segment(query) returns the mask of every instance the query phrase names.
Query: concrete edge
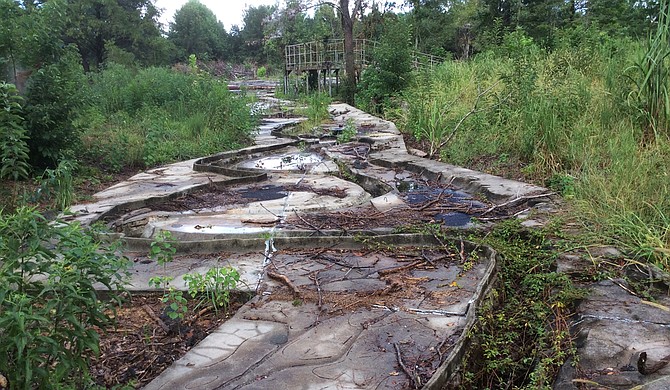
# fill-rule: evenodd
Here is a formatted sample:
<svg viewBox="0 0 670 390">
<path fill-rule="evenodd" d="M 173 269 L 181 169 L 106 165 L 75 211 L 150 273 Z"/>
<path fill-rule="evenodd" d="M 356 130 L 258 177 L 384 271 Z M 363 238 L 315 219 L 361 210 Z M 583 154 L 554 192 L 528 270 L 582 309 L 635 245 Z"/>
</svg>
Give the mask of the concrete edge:
<svg viewBox="0 0 670 390">
<path fill-rule="evenodd" d="M 273 244 L 279 248 L 303 248 L 326 247 L 360 248 L 369 243 L 401 245 L 434 245 L 438 243 L 432 235 L 418 234 L 393 234 L 392 229 L 385 229 L 381 230 L 372 230 L 350 231 L 348 235 L 336 235 L 342 231 L 324 231 L 324 233 L 333 233 L 333 235 L 319 236 L 313 236 L 312 230 L 290 231 L 296 235 L 273 237 Z M 250 238 L 229 238 L 205 240 L 179 241 L 173 244 L 179 254 L 208 253 L 227 250 L 236 252 L 254 249 L 265 248 L 267 238 L 259 237 Z M 122 237 L 126 250 L 135 251 L 148 251 L 153 240 L 148 238 L 130 237 Z"/>
<path fill-rule="evenodd" d="M 486 182 L 487 178 L 498 180 L 512 184 L 523 184 L 527 187 L 527 191 L 517 194 L 517 196 L 523 196 L 529 193 L 538 191 L 545 192 L 550 191 L 545 188 L 520 182 L 481 172 L 455 166 L 437 161 L 427 160 L 436 165 L 441 165 L 441 169 L 430 169 L 430 167 L 422 165 L 412 160 L 417 159 L 426 160 L 423 158 L 408 155 L 408 159 L 401 161 L 392 161 L 385 159 L 383 155 L 376 153 L 369 157 L 370 164 L 377 165 L 388 169 L 401 168 L 417 174 L 424 175 L 430 180 L 441 181 L 447 181 L 464 191 L 470 193 L 480 193 L 492 201 L 500 201 L 510 199 L 509 195 L 498 193 L 492 190 Z M 457 167 L 460 172 L 456 172 Z"/>
<path fill-rule="evenodd" d="M 146 206 L 177 198 L 183 195 L 192 193 L 204 188 L 211 186 L 217 187 L 222 186 L 231 186 L 241 184 L 246 184 L 257 183 L 266 180 L 267 174 L 255 174 L 253 175 L 243 176 L 214 181 L 210 183 L 196 185 L 160 196 L 155 196 L 144 199 L 120 203 L 110 207 L 109 209 L 99 214 L 95 221 L 99 221 L 109 216 L 122 210 L 132 211 Z"/>
<path fill-rule="evenodd" d="M 477 320 L 476 315 L 482 300 L 486 297 L 489 287 L 494 284 L 497 279 L 497 263 L 498 255 L 494 248 L 485 246 L 488 253 L 489 263 L 484 276 L 480 282 L 475 293 L 468 306 L 466 317 L 466 323 L 461 334 L 446 358 L 431 378 L 422 389 L 425 390 L 438 390 L 442 389 L 459 369 L 470 345 L 471 339 L 471 331 Z"/>
</svg>

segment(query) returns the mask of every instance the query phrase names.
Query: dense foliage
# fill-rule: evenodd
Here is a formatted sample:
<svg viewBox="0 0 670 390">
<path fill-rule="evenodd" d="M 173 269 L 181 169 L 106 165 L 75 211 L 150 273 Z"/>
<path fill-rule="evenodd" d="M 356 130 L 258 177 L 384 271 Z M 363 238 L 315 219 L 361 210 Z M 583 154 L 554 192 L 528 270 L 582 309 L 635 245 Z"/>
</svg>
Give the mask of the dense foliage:
<svg viewBox="0 0 670 390">
<path fill-rule="evenodd" d="M 112 65 L 101 72 L 90 76 L 87 105 L 78 122 L 87 125 L 83 132 L 80 156 L 105 170 L 118 171 L 127 167 L 143 168 L 174 161 L 189 159 L 239 147 L 248 142 L 255 120 L 248 106 L 250 100 L 244 95 L 235 95 L 227 89 L 227 84 L 200 73 L 195 69 L 188 73 L 180 73 L 162 68 L 151 68 L 135 71 L 119 65 Z"/>
<path fill-rule="evenodd" d="M 115 255 L 115 247 L 102 242 L 94 235 L 75 224 L 56 224 L 48 221 L 34 209 L 22 207 L 12 214 L 0 212 L 0 318 L 0 373 L 6 376 L 12 388 L 21 389 L 44 388 L 62 388 L 67 383 L 73 388 L 83 388 L 88 385 L 85 379 L 88 375 L 88 358 L 97 353 L 99 336 L 93 327 L 103 328 L 112 323 L 109 310 L 113 301 L 102 302 L 98 300 L 95 284 L 99 284 L 113 290 L 122 291 L 126 260 Z"/>
</svg>

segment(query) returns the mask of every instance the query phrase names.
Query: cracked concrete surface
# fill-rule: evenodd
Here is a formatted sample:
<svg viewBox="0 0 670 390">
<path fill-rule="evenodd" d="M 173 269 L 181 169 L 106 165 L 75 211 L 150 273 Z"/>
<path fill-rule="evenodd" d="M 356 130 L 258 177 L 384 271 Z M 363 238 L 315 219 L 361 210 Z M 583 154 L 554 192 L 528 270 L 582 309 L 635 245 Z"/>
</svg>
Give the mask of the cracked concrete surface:
<svg viewBox="0 0 670 390">
<path fill-rule="evenodd" d="M 478 260 L 464 261 L 459 256 L 453 257 L 438 243 L 408 235 L 395 235 L 394 251 L 364 251 L 355 238 L 324 234 L 312 237 L 313 231 L 281 231 L 280 222 L 293 211 L 308 214 L 317 210 L 339 211 L 367 203 L 384 213 L 405 202 L 394 186 L 414 174 L 445 183 L 452 182 L 468 193 L 482 193 L 499 202 L 547 190 L 409 155 L 395 125 L 343 104 L 334 104 L 329 108 L 336 124 L 351 120 L 363 129 L 357 138 L 369 148 L 369 158 L 351 157 L 331 142 L 322 144 L 320 152 L 328 159 L 347 163 L 358 184 L 323 174 L 335 166 L 327 164 L 312 174 L 280 171 L 261 175 L 236 169 L 224 160 L 238 156 L 258 162 L 258 156 L 295 152 L 296 141 L 273 133 L 290 122 L 279 119 L 265 121 L 257 137 L 257 145 L 243 150 L 175 164 L 145 172 L 96 195 L 94 203 L 72 207 L 76 219 L 87 224 L 113 212 L 129 212 L 127 221 L 138 223 L 137 237 L 124 237 L 132 251 L 145 250 L 156 231 L 168 230 L 181 240 L 178 249 L 190 252 L 167 265 L 166 272 L 175 277 L 175 287 L 184 288 L 181 277 L 187 272 L 204 272 L 211 266 L 230 265 L 240 270 L 247 289 L 257 294 L 229 320 L 144 388 L 149 389 L 251 389 L 274 388 L 307 389 L 402 389 L 411 385 L 434 389 L 448 381 L 464 352 L 465 335 L 474 323 L 476 307 L 495 274 L 496 254 L 492 249 L 468 247 L 464 254 L 468 259 L 479 250 Z M 283 184 L 306 180 L 316 187 L 336 186 L 347 194 L 342 198 L 290 190 L 277 200 L 257 201 L 220 210 L 162 213 L 140 210 L 154 198 L 167 199 L 203 186 L 237 186 L 247 175 L 249 180 Z M 147 280 L 157 268 L 143 253 L 130 253 L 134 261 L 132 289 L 148 290 Z M 298 291 L 294 291 L 270 276 L 277 273 L 289 279 Z M 423 246 L 439 260 L 424 261 L 416 246 Z M 274 243 L 279 250 L 262 253 Z M 380 192 L 374 199 L 368 192 Z M 409 252 L 416 258 L 408 263 Z"/>
</svg>

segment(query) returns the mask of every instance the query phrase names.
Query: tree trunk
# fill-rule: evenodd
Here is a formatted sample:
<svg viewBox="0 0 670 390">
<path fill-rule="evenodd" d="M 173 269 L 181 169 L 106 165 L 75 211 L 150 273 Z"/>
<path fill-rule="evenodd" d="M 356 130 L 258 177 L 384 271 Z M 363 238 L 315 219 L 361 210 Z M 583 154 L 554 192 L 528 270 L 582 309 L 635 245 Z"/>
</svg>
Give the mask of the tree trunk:
<svg viewBox="0 0 670 390">
<path fill-rule="evenodd" d="M 344 36 L 344 47 L 345 65 L 346 81 L 345 83 L 343 97 L 346 103 L 354 105 L 354 99 L 356 83 L 354 43 L 353 28 L 353 19 L 349 9 L 349 0 L 339 0 L 342 25 Z"/>
</svg>

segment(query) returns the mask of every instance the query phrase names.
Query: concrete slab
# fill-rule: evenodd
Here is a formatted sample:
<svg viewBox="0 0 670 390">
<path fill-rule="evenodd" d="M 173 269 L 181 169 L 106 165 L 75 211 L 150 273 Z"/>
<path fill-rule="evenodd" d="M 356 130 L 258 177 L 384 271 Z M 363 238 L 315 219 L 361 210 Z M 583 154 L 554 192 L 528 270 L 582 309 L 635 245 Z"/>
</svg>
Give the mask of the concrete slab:
<svg viewBox="0 0 670 390">
<path fill-rule="evenodd" d="M 458 263 L 439 263 L 436 268 L 427 264 L 408 267 L 405 254 L 411 252 L 410 248 L 397 255 L 380 253 L 366 254 L 350 250 L 298 250 L 280 251 L 275 254 L 256 297 L 236 313 L 233 321 L 228 323 L 212 338 L 207 338 L 144 389 L 187 389 L 196 385 L 200 389 L 256 389 L 273 387 L 302 389 L 321 388 L 376 388 L 403 389 L 408 387 L 410 379 L 400 367 L 398 357 L 416 371 L 415 380 L 425 383 L 442 363 L 446 340 L 459 338 L 470 310 L 469 304 L 481 290 L 481 283 L 491 277 L 489 258 L 467 271 Z M 298 291 L 292 291 L 284 284 L 270 277 L 270 273 L 279 273 L 290 280 Z M 238 341 L 239 334 L 249 334 L 249 343 Z M 222 341 L 221 334 L 232 334 L 232 341 Z M 423 288 L 426 283 L 437 283 L 435 289 Z"/>
<path fill-rule="evenodd" d="M 577 309 L 577 316 L 573 326 L 579 358 L 578 371 L 565 364 L 557 380 L 555 389 L 578 389 L 574 380 L 585 379 L 593 383 L 586 388 L 600 388 L 599 386 L 620 389 L 627 389 L 637 386 L 646 389 L 666 389 L 670 387 L 670 367 L 666 364 L 670 356 L 670 300 L 667 296 L 657 297 L 657 301 L 653 303 L 632 295 L 621 286 L 625 286 L 625 281 L 608 280 L 593 285 L 590 294 Z M 638 362 L 643 351 L 647 356 L 645 372 L 641 372 Z"/>
</svg>

